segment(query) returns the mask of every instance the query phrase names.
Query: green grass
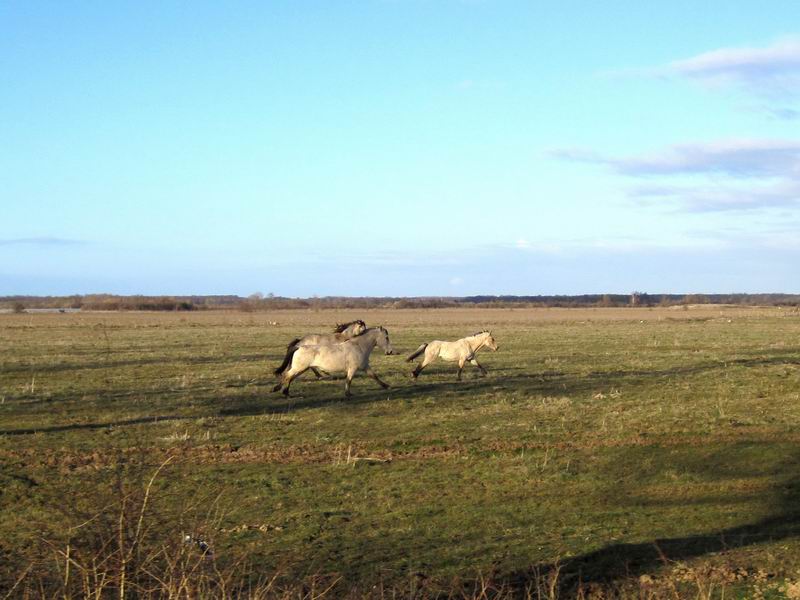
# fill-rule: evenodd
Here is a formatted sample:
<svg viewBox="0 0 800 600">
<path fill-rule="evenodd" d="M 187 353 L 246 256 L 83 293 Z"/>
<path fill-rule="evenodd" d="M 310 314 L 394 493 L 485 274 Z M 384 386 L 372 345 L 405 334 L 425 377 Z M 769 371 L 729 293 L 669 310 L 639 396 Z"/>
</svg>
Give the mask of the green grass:
<svg viewBox="0 0 800 600">
<path fill-rule="evenodd" d="M 714 309 L 683 311 L 637 309 L 556 311 L 512 310 L 368 311 L 357 313 L 288 311 L 269 314 L 215 313 L 183 315 L 102 314 L 0 316 L 0 563 L 8 582 L 21 570 L 35 539 L 63 539 L 64 531 L 107 501 L 116 479 L 146 478 L 168 457 L 173 457 L 156 481 L 152 510 L 160 514 L 157 535 L 177 540 L 187 528 L 202 527 L 220 562 L 244 556 L 261 572 L 279 572 L 294 580 L 325 572 L 363 589 L 377 582 L 404 582 L 421 575 L 444 586 L 485 574 L 516 583 L 559 564 L 565 591 L 577 581 L 631 581 L 721 565 L 744 572 L 730 589 L 762 589 L 781 596 L 773 582 L 798 579 L 800 518 L 800 315 L 782 309 Z M 385 392 L 364 376 L 353 381 L 354 399 L 343 400 L 343 381 L 297 380 L 289 400 L 271 393 L 272 371 L 288 341 L 302 332 L 323 330 L 354 315 L 388 326 L 394 348 L 408 353 L 424 340 L 456 338 L 490 326 L 501 351 L 478 355 L 490 373 L 486 379 L 467 369 L 463 382 L 455 382 L 455 366 L 437 362 L 412 383 L 404 357 L 373 355 L 373 367 L 393 387 Z"/>
</svg>

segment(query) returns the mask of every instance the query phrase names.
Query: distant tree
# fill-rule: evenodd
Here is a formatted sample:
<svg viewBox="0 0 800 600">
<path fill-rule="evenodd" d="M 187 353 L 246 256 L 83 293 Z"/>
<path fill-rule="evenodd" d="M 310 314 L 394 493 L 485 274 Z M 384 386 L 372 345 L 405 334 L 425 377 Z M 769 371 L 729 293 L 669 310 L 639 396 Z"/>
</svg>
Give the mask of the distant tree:
<svg viewBox="0 0 800 600">
<path fill-rule="evenodd" d="M 610 307 L 614 306 L 614 302 L 609 294 L 604 294 L 597 303 L 598 306 L 603 307 Z"/>
<path fill-rule="evenodd" d="M 13 312 L 18 314 L 26 312 L 26 310 L 25 305 L 21 302 L 17 301 L 12 304 L 12 308 Z"/>
<path fill-rule="evenodd" d="M 705 295 L 701 294 L 686 294 L 680 303 L 685 305 L 694 304 L 707 304 L 709 301 Z"/>
<path fill-rule="evenodd" d="M 652 301 L 651 297 L 646 293 L 638 291 L 632 291 L 630 298 L 630 306 L 634 307 L 639 306 L 647 306 L 651 305 Z"/>
</svg>

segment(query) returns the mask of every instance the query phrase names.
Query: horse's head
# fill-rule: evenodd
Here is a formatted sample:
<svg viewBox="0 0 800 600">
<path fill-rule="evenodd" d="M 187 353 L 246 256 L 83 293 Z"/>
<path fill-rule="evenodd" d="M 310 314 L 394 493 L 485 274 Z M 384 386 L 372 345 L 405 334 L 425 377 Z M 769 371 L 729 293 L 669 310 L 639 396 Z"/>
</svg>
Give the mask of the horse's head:
<svg viewBox="0 0 800 600">
<path fill-rule="evenodd" d="M 340 333 L 348 337 L 355 337 L 362 334 L 366 331 L 367 327 L 364 321 L 359 319 L 347 323 L 339 324 L 334 328 L 334 333 Z"/>
<path fill-rule="evenodd" d="M 487 335 L 484 342 L 484 345 L 493 351 L 497 351 L 499 347 L 496 342 L 491 333 L 487 331 L 486 333 Z"/>
<path fill-rule="evenodd" d="M 378 334 L 376 340 L 377 345 L 379 345 L 384 351 L 386 355 L 393 355 L 398 353 L 394 351 L 390 341 L 388 331 L 382 326 L 377 327 Z"/>
</svg>

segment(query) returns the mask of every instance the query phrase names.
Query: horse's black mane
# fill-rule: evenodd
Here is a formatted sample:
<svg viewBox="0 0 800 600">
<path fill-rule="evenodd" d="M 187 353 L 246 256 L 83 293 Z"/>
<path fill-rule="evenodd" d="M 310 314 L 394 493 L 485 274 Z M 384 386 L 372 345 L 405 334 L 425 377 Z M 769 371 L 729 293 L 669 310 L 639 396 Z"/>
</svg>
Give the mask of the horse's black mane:
<svg viewBox="0 0 800 600">
<path fill-rule="evenodd" d="M 477 332 L 467 337 L 472 337 L 480 335 L 484 333 L 489 333 L 489 330 L 484 330 Z"/>
<path fill-rule="evenodd" d="M 366 325 L 363 320 L 358 319 L 350 322 L 341 324 L 337 324 L 333 331 L 336 333 L 341 333 L 345 331 L 349 326 L 356 324 L 361 324 L 366 329 Z"/>
</svg>

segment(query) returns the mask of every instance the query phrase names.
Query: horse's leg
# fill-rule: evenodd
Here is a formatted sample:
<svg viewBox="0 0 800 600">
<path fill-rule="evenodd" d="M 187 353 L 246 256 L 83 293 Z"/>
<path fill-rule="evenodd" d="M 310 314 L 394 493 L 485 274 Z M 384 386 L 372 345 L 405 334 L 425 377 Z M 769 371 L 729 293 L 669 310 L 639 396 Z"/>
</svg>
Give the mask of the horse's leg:
<svg viewBox="0 0 800 600">
<path fill-rule="evenodd" d="M 349 399 L 352 395 L 350 391 L 351 385 L 352 380 L 359 368 L 358 366 L 347 366 L 345 373 L 345 397 Z"/>
<path fill-rule="evenodd" d="M 384 389 L 390 388 L 389 384 L 388 384 L 381 380 L 371 367 L 367 367 L 365 370 L 368 375 L 372 378 Z"/>
<path fill-rule="evenodd" d="M 310 368 L 316 377 L 317 380 L 324 378 L 321 372 L 318 368 L 314 367 L 310 367 Z"/>
<path fill-rule="evenodd" d="M 280 390 L 284 385 L 286 382 L 289 371 L 285 371 L 279 376 L 279 380 L 277 384 L 272 388 L 272 392 L 276 392 Z"/>
<path fill-rule="evenodd" d="M 412 372 L 412 376 L 415 380 L 425 367 L 432 363 L 435 359 L 435 356 L 430 356 L 426 349 L 425 354 L 421 363 L 418 364 Z"/>
<path fill-rule="evenodd" d="M 483 376 L 487 376 L 487 370 L 473 357 L 469 362 L 474 366 L 479 369 Z"/>
<path fill-rule="evenodd" d="M 290 378 L 290 370 L 287 370 L 281 375 L 278 383 L 272 388 L 272 392 L 276 392 L 280 390 L 285 386 L 287 386 L 283 393 L 288 396 L 288 386 L 287 382 L 289 382 L 295 377 Z"/>
<path fill-rule="evenodd" d="M 459 381 L 461 381 L 462 373 L 464 365 L 467 359 L 463 357 L 458 360 L 458 364 L 457 379 Z"/>
<path fill-rule="evenodd" d="M 292 382 L 298 377 L 307 371 L 309 367 L 307 367 L 295 373 L 290 372 L 286 378 L 286 381 L 284 386 L 283 391 L 284 396 L 289 396 L 289 389 Z"/>
</svg>

